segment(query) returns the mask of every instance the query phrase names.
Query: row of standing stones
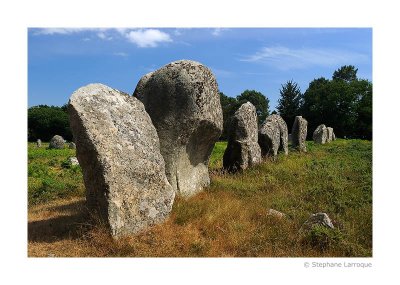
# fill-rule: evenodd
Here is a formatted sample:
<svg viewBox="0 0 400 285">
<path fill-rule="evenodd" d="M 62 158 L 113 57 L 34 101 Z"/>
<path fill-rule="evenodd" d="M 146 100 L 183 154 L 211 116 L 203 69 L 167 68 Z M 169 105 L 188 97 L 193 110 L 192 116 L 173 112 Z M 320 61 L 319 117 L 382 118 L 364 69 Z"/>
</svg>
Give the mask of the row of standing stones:
<svg viewBox="0 0 400 285">
<path fill-rule="evenodd" d="M 163 222 L 170 212 L 176 195 L 187 198 L 194 195 L 210 184 L 208 164 L 213 147 L 222 132 L 223 120 L 216 79 L 208 68 L 197 62 L 186 60 L 180 60 L 169 64 L 141 78 L 132 96 L 102 84 L 90 84 L 80 88 L 71 95 L 68 106 L 70 124 L 76 145 L 76 154 L 83 173 L 88 208 L 106 222 L 113 238 L 138 233 L 152 225 Z M 276 156 L 280 148 L 288 155 L 288 130 L 285 121 L 278 115 L 270 115 L 258 129 L 256 108 L 248 101 L 237 110 L 230 122 L 228 144 L 223 159 L 223 166 L 229 171 L 242 170 L 261 162 L 263 156 Z M 292 130 L 292 143 L 300 151 L 306 151 L 305 141 L 307 133 L 307 120 L 297 115 Z M 65 141 L 56 135 L 49 144 L 56 148 Z"/>
<path fill-rule="evenodd" d="M 49 143 L 48 149 L 64 149 L 65 147 L 66 142 L 63 137 L 59 135 L 54 135 L 56 136 L 53 136 Z M 74 142 L 71 142 L 68 144 L 68 148 L 71 149 L 76 149 L 76 146 Z M 42 144 L 42 141 L 39 139 L 37 139 L 36 143 L 36 147 L 41 148 Z"/>
</svg>

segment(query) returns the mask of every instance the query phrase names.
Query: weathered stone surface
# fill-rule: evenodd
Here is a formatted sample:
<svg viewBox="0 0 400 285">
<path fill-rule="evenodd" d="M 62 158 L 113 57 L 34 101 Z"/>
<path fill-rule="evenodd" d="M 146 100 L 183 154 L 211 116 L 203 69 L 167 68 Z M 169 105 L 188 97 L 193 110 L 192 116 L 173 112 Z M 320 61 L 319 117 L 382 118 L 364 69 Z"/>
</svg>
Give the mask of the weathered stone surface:
<svg viewBox="0 0 400 285">
<path fill-rule="evenodd" d="M 78 165 L 79 165 L 79 162 L 77 158 L 75 157 L 71 157 L 69 158 L 68 159 L 68 164 L 73 166 Z"/>
<path fill-rule="evenodd" d="M 76 149 L 76 144 L 74 142 L 70 142 L 69 145 L 69 149 Z"/>
<path fill-rule="evenodd" d="M 277 121 L 273 120 L 268 121 L 266 119 L 263 124 L 260 126 L 258 136 L 258 142 L 261 149 L 262 156 L 275 156 L 277 155 L 280 143 L 280 132 L 279 127 Z"/>
<path fill-rule="evenodd" d="M 269 209 L 267 215 L 270 216 L 271 216 L 281 219 L 286 217 L 286 214 L 283 213 L 279 211 L 273 209 Z"/>
<path fill-rule="evenodd" d="M 256 108 L 249 102 L 242 105 L 235 113 L 231 120 L 229 130 L 228 144 L 223 157 L 223 166 L 229 171 L 236 171 L 245 169 L 261 162 L 261 150 L 258 141 L 258 130 Z"/>
<path fill-rule="evenodd" d="M 273 115 L 268 116 L 265 121 L 274 121 L 277 123 L 279 130 L 279 135 L 280 139 L 279 146 L 278 150 L 283 150 L 286 156 L 287 154 L 288 156 L 288 130 L 286 122 L 284 121 L 282 117 L 276 114 L 271 114 Z"/>
<path fill-rule="evenodd" d="M 37 139 L 36 145 L 39 149 L 42 145 L 42 143 L 40 139 Z"/>
<path fill-rule="evenodd" d="M 186 60 L 181 60 L 167 64 L 167 65 L 141 79 L 133 95 L 142 101 L 156 128 L 160 139 L 161 153 L 165 160 L 167 177 L 174 190 L 180 195 L 186 197 L 192 196 L 210 184 L 208 169 L 209 158 L 215 143 L 222 132 L 223 122 L 217 83 L 215 78 L 210 69 L 197 62 Z"/>
<path fill-rule="evenodd" d="M 328 143 L 332 141 L 333 139 L 333 128 L 329 127 L 327 127 L 327 138 L 326 142 Z"/>
<path fill-rule="evenodd" d="M 328 135 L 326 126 L 323 124 L 322 124 L 318 126 L 313 133 L 313 139 L 315 143 L 324 144 L 327 142 L 327 137 Z"/>
<path fill-rule="evenodd" d="M 302 152 L 306 152 L 306 145 L 305 143 L 307 135 L 307 128 L 308 122 L 301 116 L 296 116 L 295 119 L 292 129 L 292 145 Z"/>
<path fill-rule="evenodd" d="M 332 141 L 336 140 L 336 136 L 333 130 L 332 132 Z"/>
<path fill-rule="evenodd" d="M 151 225 L 162 222 L 167 216 L 171 210 L 175 194 L 165 175 L 165 165 L 159 149 L 159 141 L 156 130 L 142 103 L 135 98 L 116 90 L 101 84 L 90 84 L 75 91 L 70 98 L 68 110 L 71 128 L 77 146 L 76 153 L 83 172 L 88 207 L 108 223 L 112 235 L 116 237 L 124 235 L 137 233 Z"/>
<path fill-rule="evenodd" d="M 327 214 L 325 213 L 315 213 L 317 214 L 312 214 L 307 221 L 303 224 L 302 229 L 307 230 L 311 229 L 315 226 L 324 226 L 329 228 L 334 229 L 334 227 L 331 220 Z"/>
<path fill-rule="evenodd" d="M 59 135 L 55 135 L 50 141 L 49 145 L 49 149 L 63 149 L 64 147 L 65 140 L 60 136 Z"/>
</svg>

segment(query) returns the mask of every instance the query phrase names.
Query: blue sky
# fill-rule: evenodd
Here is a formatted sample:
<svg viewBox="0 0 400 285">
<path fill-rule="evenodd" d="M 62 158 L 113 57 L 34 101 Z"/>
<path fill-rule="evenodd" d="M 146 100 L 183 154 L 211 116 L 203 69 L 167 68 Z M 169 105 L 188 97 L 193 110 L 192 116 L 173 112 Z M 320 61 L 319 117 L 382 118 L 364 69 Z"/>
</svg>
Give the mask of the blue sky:
<svg viewBox="0 0 400 285">
<path fill-rule="evenodd" d="M 281 85 L 290 80 L 297 82 L 303 93 L 314 78 L 324 77 L 331 78 L 333 72 L 341 66 L 350 64 L 358 67 L 358 76 L 372 81 L 372 29 L 364 28 L 197 28 L 143 28 L 139 29 L 123 28 L 98 29 L 76 28 L 29 28 L 28 33 L 28 107 L 43 104 L 60 106 L 67 102 L 73 91 L 86 84 L 98 82 L 131 94 L 140 78 L 145 74 L 175 60 L 186 59 L 198 61 L 209 67 L 216 76 L 220 91 L 233 98 L 248 88 L 261 92 L 270 99 L 271 112 L 276 106 Z"/>
</svg>

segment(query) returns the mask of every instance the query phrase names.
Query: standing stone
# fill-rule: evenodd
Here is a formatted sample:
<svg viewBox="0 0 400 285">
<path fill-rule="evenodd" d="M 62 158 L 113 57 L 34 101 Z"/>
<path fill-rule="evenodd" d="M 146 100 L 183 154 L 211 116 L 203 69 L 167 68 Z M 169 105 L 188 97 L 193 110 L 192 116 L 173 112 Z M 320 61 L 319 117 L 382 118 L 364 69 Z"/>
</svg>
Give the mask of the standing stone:
<svg viewBox="0 0 400 285">
<path fill-rule="evenodd" d="M 229 171 L 234 171 L 243 170 L 249 167 L 261 163 L 261 150 L 258 141 L 258 132 L 256 108 L 249 102 L 242 105 L 235 113 L 230 122 L 228 144 L 223 157 L 223 166 Z"/>
<path fill-rule="evenodd" d="M 76 146 L 74 142 L 70 142 L 69 145 L 69 149 L 76 149 Z"/>
<path fill-rule="evenodd" d="M 76 154 L 82 169 L 86 191 L 86 198 L 89 209 L 98 214 L 102 220 L 106 221 L 114 237 L 137 233 L 151 225 L 159 223 L 165 220 L 171 210 L 175 194 L 165 175 L 165 165 L 159 149 L 159 141 L 156 130 L 152 123 L 141 102 L 135 98 L 116 90 L 101 84 L 90 84 L 75 91 L 71 96 L 68 109 L 71 128 L 77 147 Z"/>
<path fill-rule="evenodd" d="M 329 127 L 327 127 L 327 143 L 331 142 L 333 139 L 333 128 Z"/>
<path fill-rule="evenodd" d="M 39 149 L 41 147 L 42 143 L 40 139 L 37 139 L 36 145 Z"/>
<path fill-rule="evenodd" d="M 332 130 L 332 141 L 336 140 L 336 136 L 334 132 Z"/>
<path fill-rule="evenodd" d="M 65 141 L 64 141 L 63 137 L 59 136 L 60 135 L 55 135 L 50 141 L 49 145 L 49 149 L 63 149 Z"/>
<path fill-rule="evenodd" d="M 327 214 L 325 213 L 315 213 L 317 214 L 312 214 L 309 218 L 303 225 L 301 229 L 304 230 L 309 230 L 316 226 L 323 226 L 329 228 L 334 229 L 334 225 L 333 225 L 331 220 Z"/>
<path fill-rule="evenodd" d="M 186 60 L 182 60 L 170 63 L 156 71 L 146 75 L 139 82 L 133 95 L 142 101 L 156 128 L 160 141 L 161 153 L 164 158 L 166 166 L 166 174 L 169 181 L 176 193 L 184 197 L 189 197 L 199 192 L 210 184 L 208 169 L 208 162 L 215 143 L 222 132 L 223 124 L 222 112 L 216 80 L 210 69 L 197 62 Z"/>
<path fill-rule="evenodd" d="M 295 119 L 292 129 L 292 142 L 293 146 L 298 148 L 298 150 L 302 152 L 306 152 L 306 145 L 305 143 L 307 135 L 307 128 L 308 122 L 301 116 L 296 116 Z"/>
<path fill-rule="evenodd" d="M 261 149 L 262 156 L 277 156 L 278 151 L 280 142 L 280 132 L 279 127 L 277 121 L 273 120 L 267 121 L 269 120 L 265 120 L 263 124 L 261 126 L 258 133 L 258 142 Z"/>
<path fill-rule="evenodd" d="M 327 137 L 328 135 L 326 126 L 323 124 L 322 124 L 318 126 L 313 133 L 313 139 L 315 143 L 324 144 L 327 142 Z"/>
<path fill-rule="evenodd" d="M 266 121 L 274 121 L 277 123 L 279 130 L 279 135 L 280 139 L 279 146 L 279 150 L 283 150 L 286 156 L 287 154 L 288 156 L 288 130 L 286 122 L 284 121 L 282 117 L 276 114 L 272 114 L 266 118 Z"/>
</svg>

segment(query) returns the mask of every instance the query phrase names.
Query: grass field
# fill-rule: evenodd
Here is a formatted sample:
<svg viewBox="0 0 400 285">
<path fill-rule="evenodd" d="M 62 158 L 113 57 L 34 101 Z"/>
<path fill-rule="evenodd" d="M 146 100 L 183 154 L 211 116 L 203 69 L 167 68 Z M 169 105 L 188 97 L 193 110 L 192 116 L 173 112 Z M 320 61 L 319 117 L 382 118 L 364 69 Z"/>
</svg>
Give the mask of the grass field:
<svg viewBox="0 0 400 285">
<path fill-rule="evenodd" d="M 102 225 L 92 222 L 85 207 L 84 188 L 80 167 L 69 167 L 66 163 L 68 157 L 76 155 L 74 149 L 55 150 L 37 149 L 33 143 L 28 145 L 28 256 L 131 256 L 234 257 L 238 256 L 257 257 L 298 257 L 319 256 L 324 257 L 341 256 L 364 257 L 372 256 L 372 145 L 370 141 L 339 139 L 329 144 L 315 146 L 313 142 L 307 142 L 308 152 L 301 154 L 291 149 L 288 156 L 280 154 L 275 162 L 268 160 L 256 167 L 234 175 L 222 171 L 222 156 L 227 144 L 221 141 L 215 145 L 210 161 L 211 186 L 203 192 L 188 200 L 176 199 L 170 216 L 165 223 L 153 227 L 137 236 L 113 240 Z M 332 218 L 335 229 L 316 228 L 310 232 L 299 231 L 310 213 L 325 212 Z M 286 213 L 286 217 L 281 219 L 267 214 L 270 208 Z"/>
</svg>

